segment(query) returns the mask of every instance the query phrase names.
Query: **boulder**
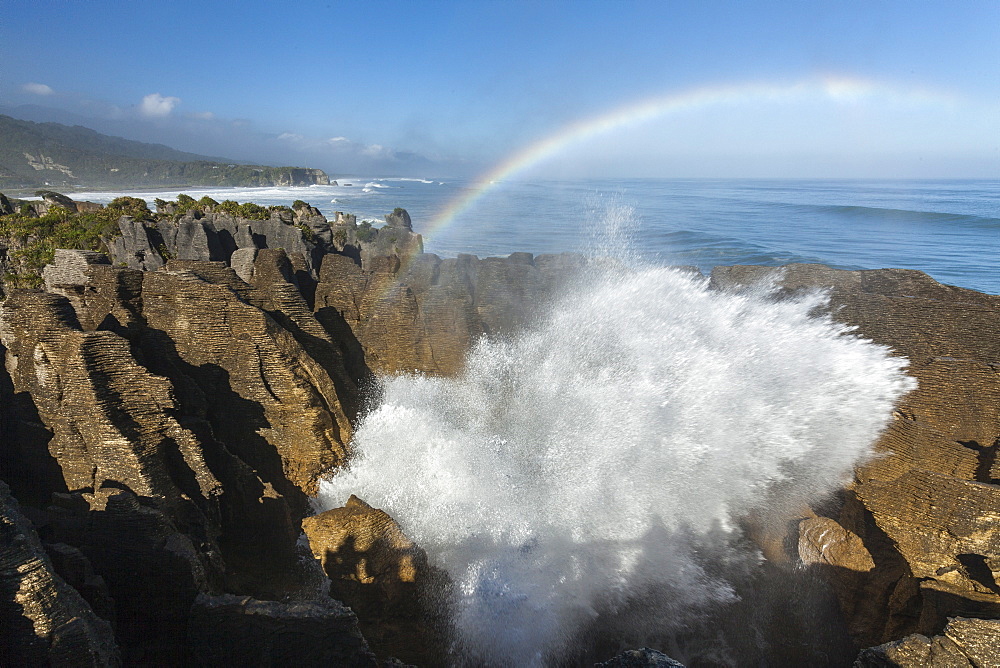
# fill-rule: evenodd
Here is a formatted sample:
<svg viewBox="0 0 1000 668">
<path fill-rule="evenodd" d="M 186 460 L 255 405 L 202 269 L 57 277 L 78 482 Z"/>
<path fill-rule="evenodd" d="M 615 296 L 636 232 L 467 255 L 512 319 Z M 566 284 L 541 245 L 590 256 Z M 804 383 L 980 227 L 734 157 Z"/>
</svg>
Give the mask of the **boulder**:
<svg viewBox="0 0 1000 668">
<path fill-rule="evenodd" d="M 50 206 L 59 206 L 67 209 L 74 213 L 77 209 L 76 203 L 69 197 L 60 193 L 52 191 L 38 191 L 37 195 L 41 196 L 42 200 Z"/>
<path fill-rule="evenodd" d="M 845 529 L 833 519 L 821 517 L 803 519 L 799 524 L 798 556 L 804 565 L 821 564 L 861 572 L 871 571 L 875 566 L 873 559 L 860 538 L 855 534 Z"/>
<path fill-rule="evenodd" d="M 647 648 L 632 650 L 627 650 L 606 661 L 594 664 L 595 668 L 684 668 L 683 664 L 656 650 Z"/>
<path fill-rule="evenodd" d="M 386 512 L 373 508 L 352 494 L 344 506 L 304 519 L 302 525 L 312 551 L 331 580 L 330 595 L 343 601 L 359 614 L 362 630 L 377 655 L 384 657 L 392 655 L 419 665 L 432 665 L 440 661 L 439 639 L 428 623 L 427 611 L 421 605 L 420 594 L 434 588 L 436 575 L 428 565 L 426 554 L 404 534 L 397 523 Z"/>
<path fill-rule="evenodd" d="M 386 226 L 390 228 L 401 228 L 412 231 L 412 223 L 408 212 L 404 209 L 400 208 L 396 208 L 392 213 L 385 215 Z"/>
</svg>

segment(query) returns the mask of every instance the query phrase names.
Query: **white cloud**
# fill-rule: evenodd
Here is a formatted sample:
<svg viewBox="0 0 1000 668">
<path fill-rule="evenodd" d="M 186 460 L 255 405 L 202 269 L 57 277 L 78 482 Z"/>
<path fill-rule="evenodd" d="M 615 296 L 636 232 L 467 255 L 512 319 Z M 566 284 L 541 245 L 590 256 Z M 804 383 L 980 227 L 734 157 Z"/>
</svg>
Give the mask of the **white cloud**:
<svg viewBox="0 0 1000 668">
<path fill-rule="evenodd" d="M 167 117 L 181 101 L 178 97 L 163 96 L 159 93 L 152 93 L 143 98 L 139 108 L 141 114 L 148 117 Z"/>
<path fill-rule="evenodd" d="M 190 114 L 190 117 L 201 120 L 213 120 L 215 117 L 215 113 L 208 111 L 202 112 L 195 112 Z"/>
<path fill-rule="evenodd" d="M 328 139 L 327 141 L 332 144 L 335 143 L 340 142 L 344 142 L 349 141 L 346 137 L 340 136 L 336 136 L 338 137 L 333 137 Z"/>
<path fill-rule="evenodd" d="M 286 132 L 279 135 L 276 139 L 283 141 L 296 142 L 301 142 L 304 138 L 302 135 L 294 133 Z"/>
<path fill-rule="evenodd" d="M 31 82 L 32 83 L 27 83 L 22 86 L 22 90 L 37 95 L 43 96 L 52 95 L 55 91 L 49 86 L 44 84 Z"/>
<path fill-rule="evenodd" d="M 377 144 L 366 145 L 361 151 L 361 154 L 367 156 L 381 158 L 385 158 L 392 157 L 392 151 L 381 145 Z"/>
</svg>

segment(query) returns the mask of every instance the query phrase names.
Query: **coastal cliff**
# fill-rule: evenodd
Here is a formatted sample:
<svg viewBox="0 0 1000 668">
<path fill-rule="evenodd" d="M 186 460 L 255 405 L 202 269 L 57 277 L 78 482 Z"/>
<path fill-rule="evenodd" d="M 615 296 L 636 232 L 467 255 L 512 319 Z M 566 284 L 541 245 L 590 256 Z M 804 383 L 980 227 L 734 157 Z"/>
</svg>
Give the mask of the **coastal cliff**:
<svg viewBox="0 0 1000 668">
<path fill-rule="evenodd" d="M 428 256 L 405 211 L 396 210 L 379 229 L 340 214 L 332 223 L 305 202 L 272 209 L 206 201 L 157 202 L 157 214 L 128 201 L 110 209 L 110 223 L 83 248 L 34 253 L 46 215 L 68 225 L 67 204 L 5 200 L 5 299 L 0 307 L 0 438 L 1 509 L 4 531 L 0 640 L 8 656 L 96 664 L 216 665 L 252 657 L 255 662 L 373 666 L 392 657 L 425 666 L 445 663 L 447 624 L 419 605 L 417 593 L 449 586 L 390 517 L 358 499 L 314 518 L 310 502 L 321 476 L 347 462 L 358 417 L 378 393 L 378 374 L 453 375 L 461 371 L 465 354 L 479 337 L 517 334 L 589 261 L 579 256 L 514 254 L 506 258 Z M 777 299 L 817 288 L 830 291 L 829 314 L 907 359 L 920 387 L 902 400 L 876 449 L 838 496 L 750 534 L 779 568 L 806 569 L 831 588 L 855 649 L 899 641 L 918 649 L 935 636 L 964 639 L 948 657 L 972 660 L 977 638 L 989 638 L 995 626 L 968 624 L 955 618 L 1000 619 L 1000 463 L 1000 297 L 939 284 L 920 272 L 900 270 L 838 271 L 815 264 L 783 267 L 718 267 L 710 276 L 709 289 L 738 292 L 772 281 Z M 874 648 L 864 655 L 911 665 L 902 650 Z"/>
</svg>

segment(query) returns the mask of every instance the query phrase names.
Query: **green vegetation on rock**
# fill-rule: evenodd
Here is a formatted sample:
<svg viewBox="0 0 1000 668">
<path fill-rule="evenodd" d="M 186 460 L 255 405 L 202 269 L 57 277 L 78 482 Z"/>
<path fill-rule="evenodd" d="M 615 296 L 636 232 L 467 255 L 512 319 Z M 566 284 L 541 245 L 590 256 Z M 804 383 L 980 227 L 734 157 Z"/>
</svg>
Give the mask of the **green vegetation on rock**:
<svg viewBox="0 0 1000 668">
<path fill-rule="evenodd" d="M 56 248 L 88 250 L 108 253 L 113 240 L 121 234 L 118 223 L 123 215 L 142 221 L 175 221 L 194 211 L 199 218 L 211 212 L 225 212 L 237 218 L 252 220 L 269 220 L 274 211 L 287 212 L 286 224 L 291 224 L 293 213 L 288 207 L 280 206 L 265 207 L 251 202 L 243 203 L 227 200 L 220 203 L 207 196 L 197 200 L 181 192 L 175 201 L 155 199 L 156 213 L 150 211 L 146 201 L 135 197 L 118 197 L 104 206 L 92 210 L 74 211 L 76 203 L 58 193 L 40 190 L 39 196 L 47 198 L 43 202 L 19 200 L 9 201 L 15 213 L 0 216 L 0 263 L 3 285 L 8 288 L 39 287 L 42 283 L 41 269 L 53 260 Z M 305 224 L 295 225 L 307 241 L 316 242 L 315 232 Z M 172 257 L 171 250 L 164 247 L 156 249 L 165 260 Z M 66 202 L 66 207 L 51 202 Z"/>
<path fill-rule="evenodd" d="M 270 216 L 270 209 L 250 202 L 241 204 L 232 200 L 226 200 L 214 206 L 214 210 L 226 212 L 235 217 L 239 217 L 252 220 L 267 220 Z"/>
<path fill-rule="evenodd" d="M 366 242 L 372 241 L 378 233 L 377 229 L 373 227 L 370 221 L 363 221 L 357 225 L 356 237 L 359 241 Z"/>
<path fill-rule="evenodd" d="M 7 266 L 2 280 L 10 287 L 39 287 L 42 283 L 41 268 L 52 261 L 57 248 L 77 249 L 107 252 L 107 245 L 111 239 L 119 234 L 118 221 L 123 214 L 139 219 L 147 219 L 152 217 L 144 200 L 128 197 L 119 197 L 100 210 L 84 212 L 72 212 L 63 206 L 50 206 L 43 216 L 25 215 L 23 204 L 19 213 L 4 216 L 0 216 L 0 238 L 7 247 Z"/>
</svg>

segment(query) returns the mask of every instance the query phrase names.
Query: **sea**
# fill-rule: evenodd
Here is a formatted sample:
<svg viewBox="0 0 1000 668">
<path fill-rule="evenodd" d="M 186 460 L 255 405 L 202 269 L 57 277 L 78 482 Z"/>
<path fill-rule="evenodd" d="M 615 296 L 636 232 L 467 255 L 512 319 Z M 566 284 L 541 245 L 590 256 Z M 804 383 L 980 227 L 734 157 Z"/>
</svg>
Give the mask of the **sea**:
<svg viewBox="0 0 1000 668">
<path fill-rule="evenodd" d="M 337 185 L 300 187 L 187 189 L 192 196 L 287 205 L 301 198 L 331 217 L 339 210 L 378 223 L 396 207 L 406 208 L 416 232 L 424 234 L 425 251 L 447 257 L 467 252 L 483 257 L 523 251 L 537 254 L 589 250 L 613 236 L 629 246 L 629 252 L 652 264 L 696 266 L 706 272 L 716 265 L 818 263 L 845 269 L 904 268 L 922 270 L 940 282 L 1000 295 L 1000 180 L 637 179 L 511 180 L 484 183 L 466 179 L 361 177 L 336 178 Z M 177 191 L 76 193 L 76 198 L 105 203 L 121 193 L 148 199 L 176 197 Z"/>
</svg>

